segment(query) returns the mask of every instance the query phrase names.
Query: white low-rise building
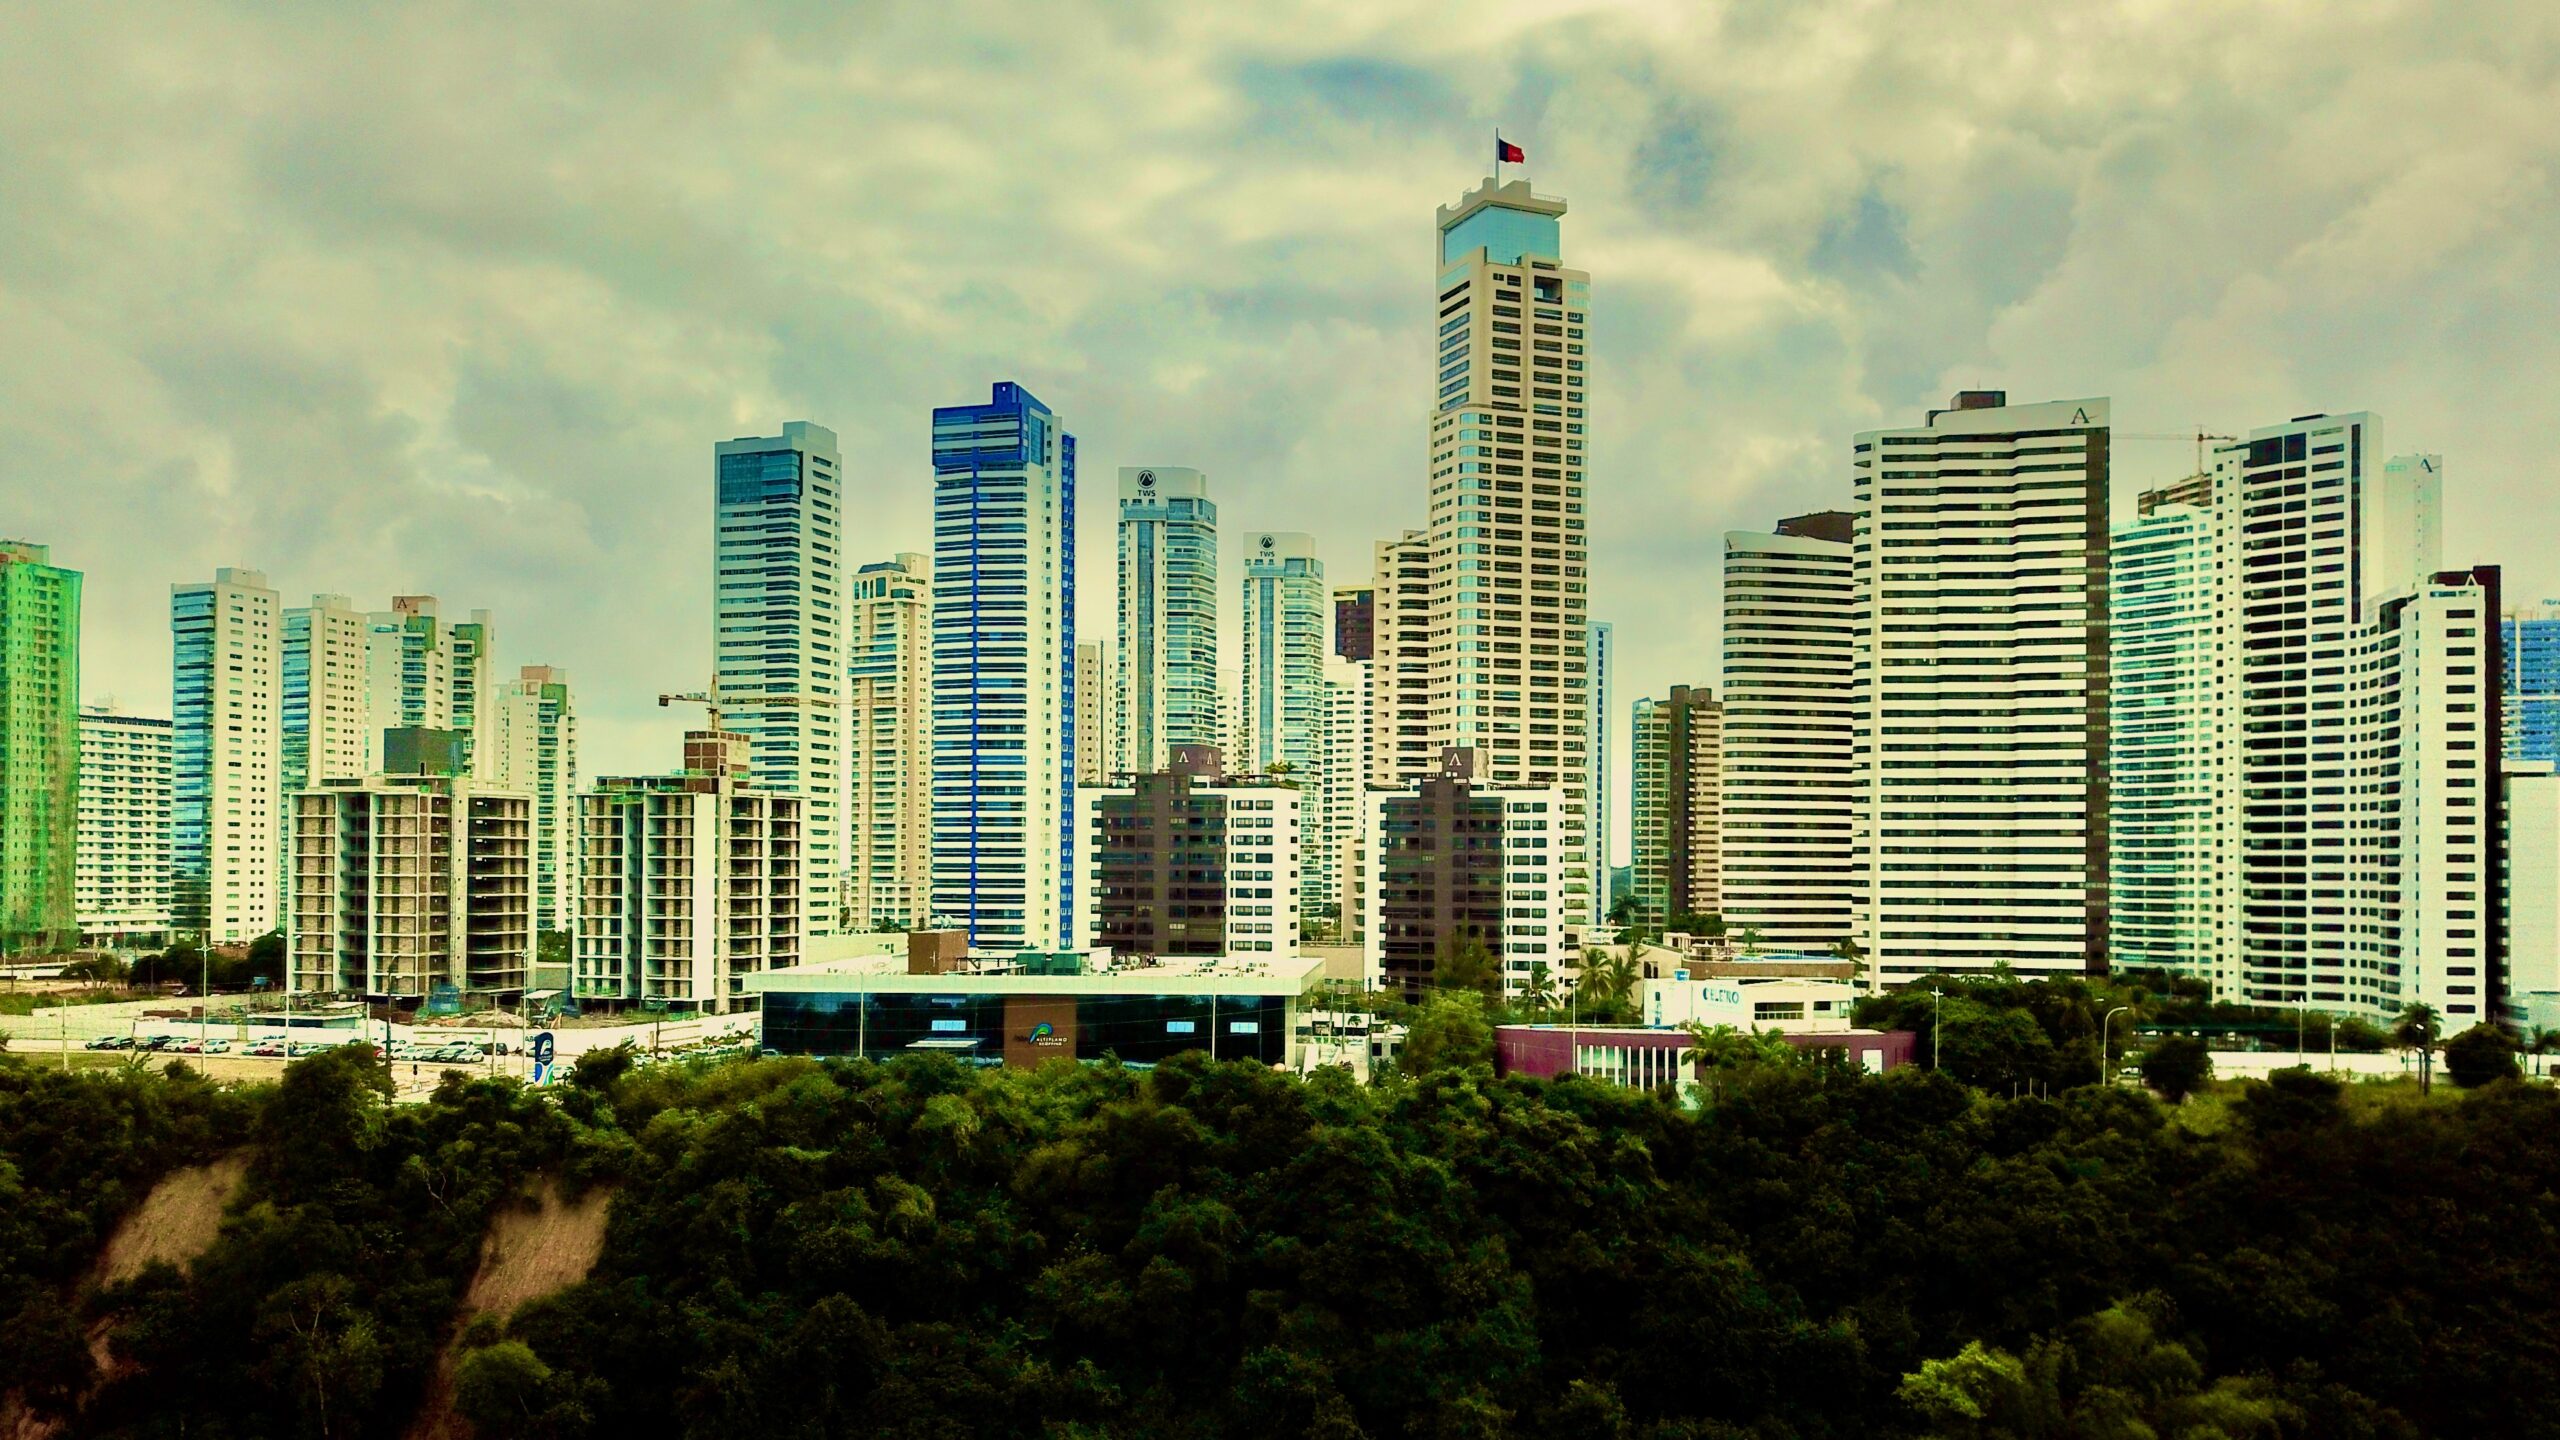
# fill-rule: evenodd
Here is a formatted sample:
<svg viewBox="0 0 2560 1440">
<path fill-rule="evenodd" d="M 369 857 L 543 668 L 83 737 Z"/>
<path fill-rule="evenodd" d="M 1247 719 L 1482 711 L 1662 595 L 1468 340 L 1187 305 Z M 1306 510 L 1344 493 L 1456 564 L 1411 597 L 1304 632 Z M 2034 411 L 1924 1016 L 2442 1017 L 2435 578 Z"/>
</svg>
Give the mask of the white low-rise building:
<svg viewBox="0 0 2560 1440">
<path fill-rule="evenodd" d="M 1723 977 L 1695 979 L 1676 977 L 1642 982 L 1644 1024 L 1655 1027 L 1730 1026 L 1746 1032 L 1755 1028 L 1781 1028 L 1795 1034 L 1847 1031 L 1860 992 L 1854 982 L 1828 979 Z"/>
</svg>

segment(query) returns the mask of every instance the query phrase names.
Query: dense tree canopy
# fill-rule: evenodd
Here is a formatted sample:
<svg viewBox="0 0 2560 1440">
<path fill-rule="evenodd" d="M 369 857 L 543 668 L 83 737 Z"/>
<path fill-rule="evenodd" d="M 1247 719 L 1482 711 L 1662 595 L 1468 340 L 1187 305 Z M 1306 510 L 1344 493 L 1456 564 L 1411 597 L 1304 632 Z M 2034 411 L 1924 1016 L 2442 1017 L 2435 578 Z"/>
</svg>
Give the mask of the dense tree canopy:
<svg viewBox="0 0 2560 1440">
<path fill-rule="evenodd" d="M 455 1077 L 425 1105 L 387 1105 L 377 1061 L 357 1049 L 295 1064 L 281 1084 L 223 1093 L 196 1079 L 0 1068 L 9 1387 L 81 1436 L 396 1436 L 407 1426 L 448 1343 L 455 1406 L 490 1435 L 1416 1437 L 2371 1436 L 2542 1434 L 2560 1357 L 2543 1299 L 2560 1254 L 2548 1199 L 2560 1186 L 2560 1098 L 2508 1082 L 2423 1104 L 2297 1072 L 2225 1088 L 2175 1114 L 2142 1092 L 2092 1086 L 2017 1100 L 1920 1069 L 1873 1078 L 1828 1057 L 1701 1031 L 1716 1080 L 1704 1109 L 1589 1082 L 1494 1079 L 1466 1000 L 1449 1000 L 1439 1063 L 1374 1088 L 1189 1057 L 1151 1070 L 1056 1063 L 1035 1072 L 975 1072 L 931 1056 L 880 1065 L 767 1059 L 687 1068 L 598 1056 L 548 1093 Z M 491 1217 L 537 1176 L 615 1187 L 604 1259 L 587 1282 L 456 1336 L 458 1302 Z M 226 1150 L 246 1150 L 250 1180 L 209 1253 L 101 1293 L 80 1280 L 106 1230 L 158 1172 Z M 102 1383 L 80 1339 L 91 1324 L 116 1368 Z"/>
</svg>

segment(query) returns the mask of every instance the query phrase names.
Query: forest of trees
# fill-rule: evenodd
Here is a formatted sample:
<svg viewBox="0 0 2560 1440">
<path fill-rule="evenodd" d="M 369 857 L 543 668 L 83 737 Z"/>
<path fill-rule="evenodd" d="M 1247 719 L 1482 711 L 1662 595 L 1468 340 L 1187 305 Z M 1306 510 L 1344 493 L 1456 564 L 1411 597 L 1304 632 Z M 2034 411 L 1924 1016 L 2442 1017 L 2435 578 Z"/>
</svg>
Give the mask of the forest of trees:
<svg viewBox="0 0 2560 1440">
<path fill-rule="evenodd" d="M 2182 1109 L 2115 1087 L 2014 1099 L 1920 1068 L 1875 1078 L 1784 1047 L 1739 1046 L 1702 1108 L 1583 1081 L 1496 1080 L 1469 1044 L 1448 1044 L 1444 1063 L 1375 1087 L 1188 1058 L 1150 1071 L 1057 1063 L 1036 1072 L 970 1071 L 944 1059 L 637 1067 L 623 1052 L 590 1058 L 548 1093 L 455 1076 L 427 1104 L 391 1106 L 381 1067 L 358 1046 L 295 1063 L 279 1084 L 220 1089 L 197 1077 L 0 1062 L 0 1384 L 84 1436 L 396 1436 L 416 1413 L 492 1215 L 536 1178 L 614 1188 L 604 1257 L 589 1281 L 461 1335 L 454 1393 L 483 1436 L 1390 1437 L 2441 1437 L 2552 1433 L 2560 1337 L 2541 1309 L 2560 1266 L 2560 1097 L 2540 1086 L 2342 1088 L 2307 1071 L 2221 1088 Z M 210 1252 L 105 1290 L 85 1281 L 106 1233 L 160 1173 L 221 1154 L 246 1154 L 250 1178 Z"/>
</svg>

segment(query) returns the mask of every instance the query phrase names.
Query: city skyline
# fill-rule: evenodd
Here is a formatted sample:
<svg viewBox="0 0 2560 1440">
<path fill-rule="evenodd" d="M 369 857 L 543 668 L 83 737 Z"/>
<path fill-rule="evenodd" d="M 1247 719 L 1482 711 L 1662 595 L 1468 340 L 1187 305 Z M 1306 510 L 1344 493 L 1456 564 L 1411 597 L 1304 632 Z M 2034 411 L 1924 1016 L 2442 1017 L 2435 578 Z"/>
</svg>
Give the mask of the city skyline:
<svg viewBox="0 0 2560 1440">
<path fill-rule="evenodd" d="M 1042 17 L 1055 64 L 1014 77 L 1005 103 L 1074 122 L 1020 127 L 942 99 L 1025 62 L 874 18 L 862 31 L 669 17 L 629 38 L 630 52 L 543 68 L 590 103 L 542 103 L 478 56 L 571 53 L 575 33 L 534 16 L 389 88 L 332 83 L 419 38 L 393 16 L 288 46 L 286 21 L 202 15 L 130 55 L 92 41 L 104 17 L 38 15 L 26 53 L 85 54 L 82 86 L 162 98 L 219 69 L 242 101 L 210 117 L 174 100 L 102 110 L 37 72 L 0 125 L 34 185 L 64 198 L 0 255 L 11 317 L 38 340 L 0 364 L 0 524 L 88 575 L 84 701 L 166 714 L 165 587 L 230 565 L 266 571 L 293 605 L 316 593 L 443 593 L 506 618 L 505 655 L 589 676 L 583 721 L 598 774 L 657 769 L 686 721 L 652 700 L 693 684 L 709 637 L 700 447 L 803 417 L 839 430 L 848 480 L 877 505 L 857 555 L 921 546 L 930 494 L 922 418 L 933 403 L 1015 378 L 1077 419 L 1093 474 L 1172 455 L 1222 479 L 1225 529 L 1311 529 L 1332 577 L 1362 574 L 1371 543 L 1408 525 L 1428 301 L 1412 269 L 1427 213 L 1483 179 L 1494 125 L 1528 152 L 1527 179 L 1573 204 L 1576 257 L 1601 277 L 1591 321 L 1605 440 L 1595 459 L 1592 616 L 1617 622 L 1623 695 L 1713 671 L 1718 537 L 1849 501 L 1841 437 L 1908 419 L 1959 387 L 2115 399 L 2118 502 L 2191 466 L 2193 446 L 2132 434 L 2237 433 L 2273 415 L 2372 408 L 2458 452 L 2471 484 L 2448 511 L 2448 552 L 2503 562 L 2519 604 L 2560 587 L 2538 556 L 2499 553 L 2492 524 L 2542 515 L 2530 385 L 2554 352 L 2501 297 L 2547 290 L 2557 263 L 2550 198 L 2506 183 L 2538 167 L 2551 141 L 2498 118 L 2541 108 L 2551 81 L 2476 45 L 2502 27 L 2494 6 L 2470 16 L 2252 17 L 2213 31 L 2112 11 L 2100 46 L 2055 16 L 2009 17 L 2017 61 L 1990 78 L 1916 15 L 1692 25 L 1623 12 L 1327 27 L 1279 10 L 1188 37 Z M 660 66 L 718 76 L 681 120 L 629 98 Z M 2355 83 L 2390 53 L 2399 115 L 2386 123 Z M 1139 68 L 1169 75 L 1096 124 L 1091 105 Z M 1089 550 L 1111 522 L 1107 486 L 1090 486 L 1078 520 Z M 1110 596 L 1088 583 L 1078 633 L 1110 634 Z M 803 134 L 872 138 L 819 168 Z M 251 75 L 215 61 L 234 44 L 271 57 Z M 1021 224 L 976 224 L 999 193 Z M 1779 65 L 1818 43 L 1829 65 Z M 1887 64 L 1913 83 L 1860 85 Z"/>
</svg>

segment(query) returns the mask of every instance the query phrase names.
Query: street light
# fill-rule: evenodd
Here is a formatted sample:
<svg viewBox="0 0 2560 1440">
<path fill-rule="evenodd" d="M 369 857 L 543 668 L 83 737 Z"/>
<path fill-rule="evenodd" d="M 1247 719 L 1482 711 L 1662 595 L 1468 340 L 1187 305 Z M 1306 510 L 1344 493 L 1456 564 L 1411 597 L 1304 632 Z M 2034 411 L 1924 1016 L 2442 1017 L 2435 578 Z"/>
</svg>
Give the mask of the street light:
<svg viewBox="0 0 2560 1440">
<path fill-rule="evenodd" d="M 2100 1074 L 2099 1079 L 2102 1086 L 2110 1083 L 2108 1052 L 2108 1036 L 2113 1016 L 2118 1013 L 2123 1013 L 2133 1007 L 2121 1005 L 2107 1011 L 2102 1019 L 2102 1035 L 2098 1061 Z"/>
<path fill-rule="evenodd" d="M 1940 1069 L 1940 1018 L 1942 989 L 1934 983 L 1930 993 L 1933 1003 L 1932 1032 L 1932 1070 Z"/>
</svg>

